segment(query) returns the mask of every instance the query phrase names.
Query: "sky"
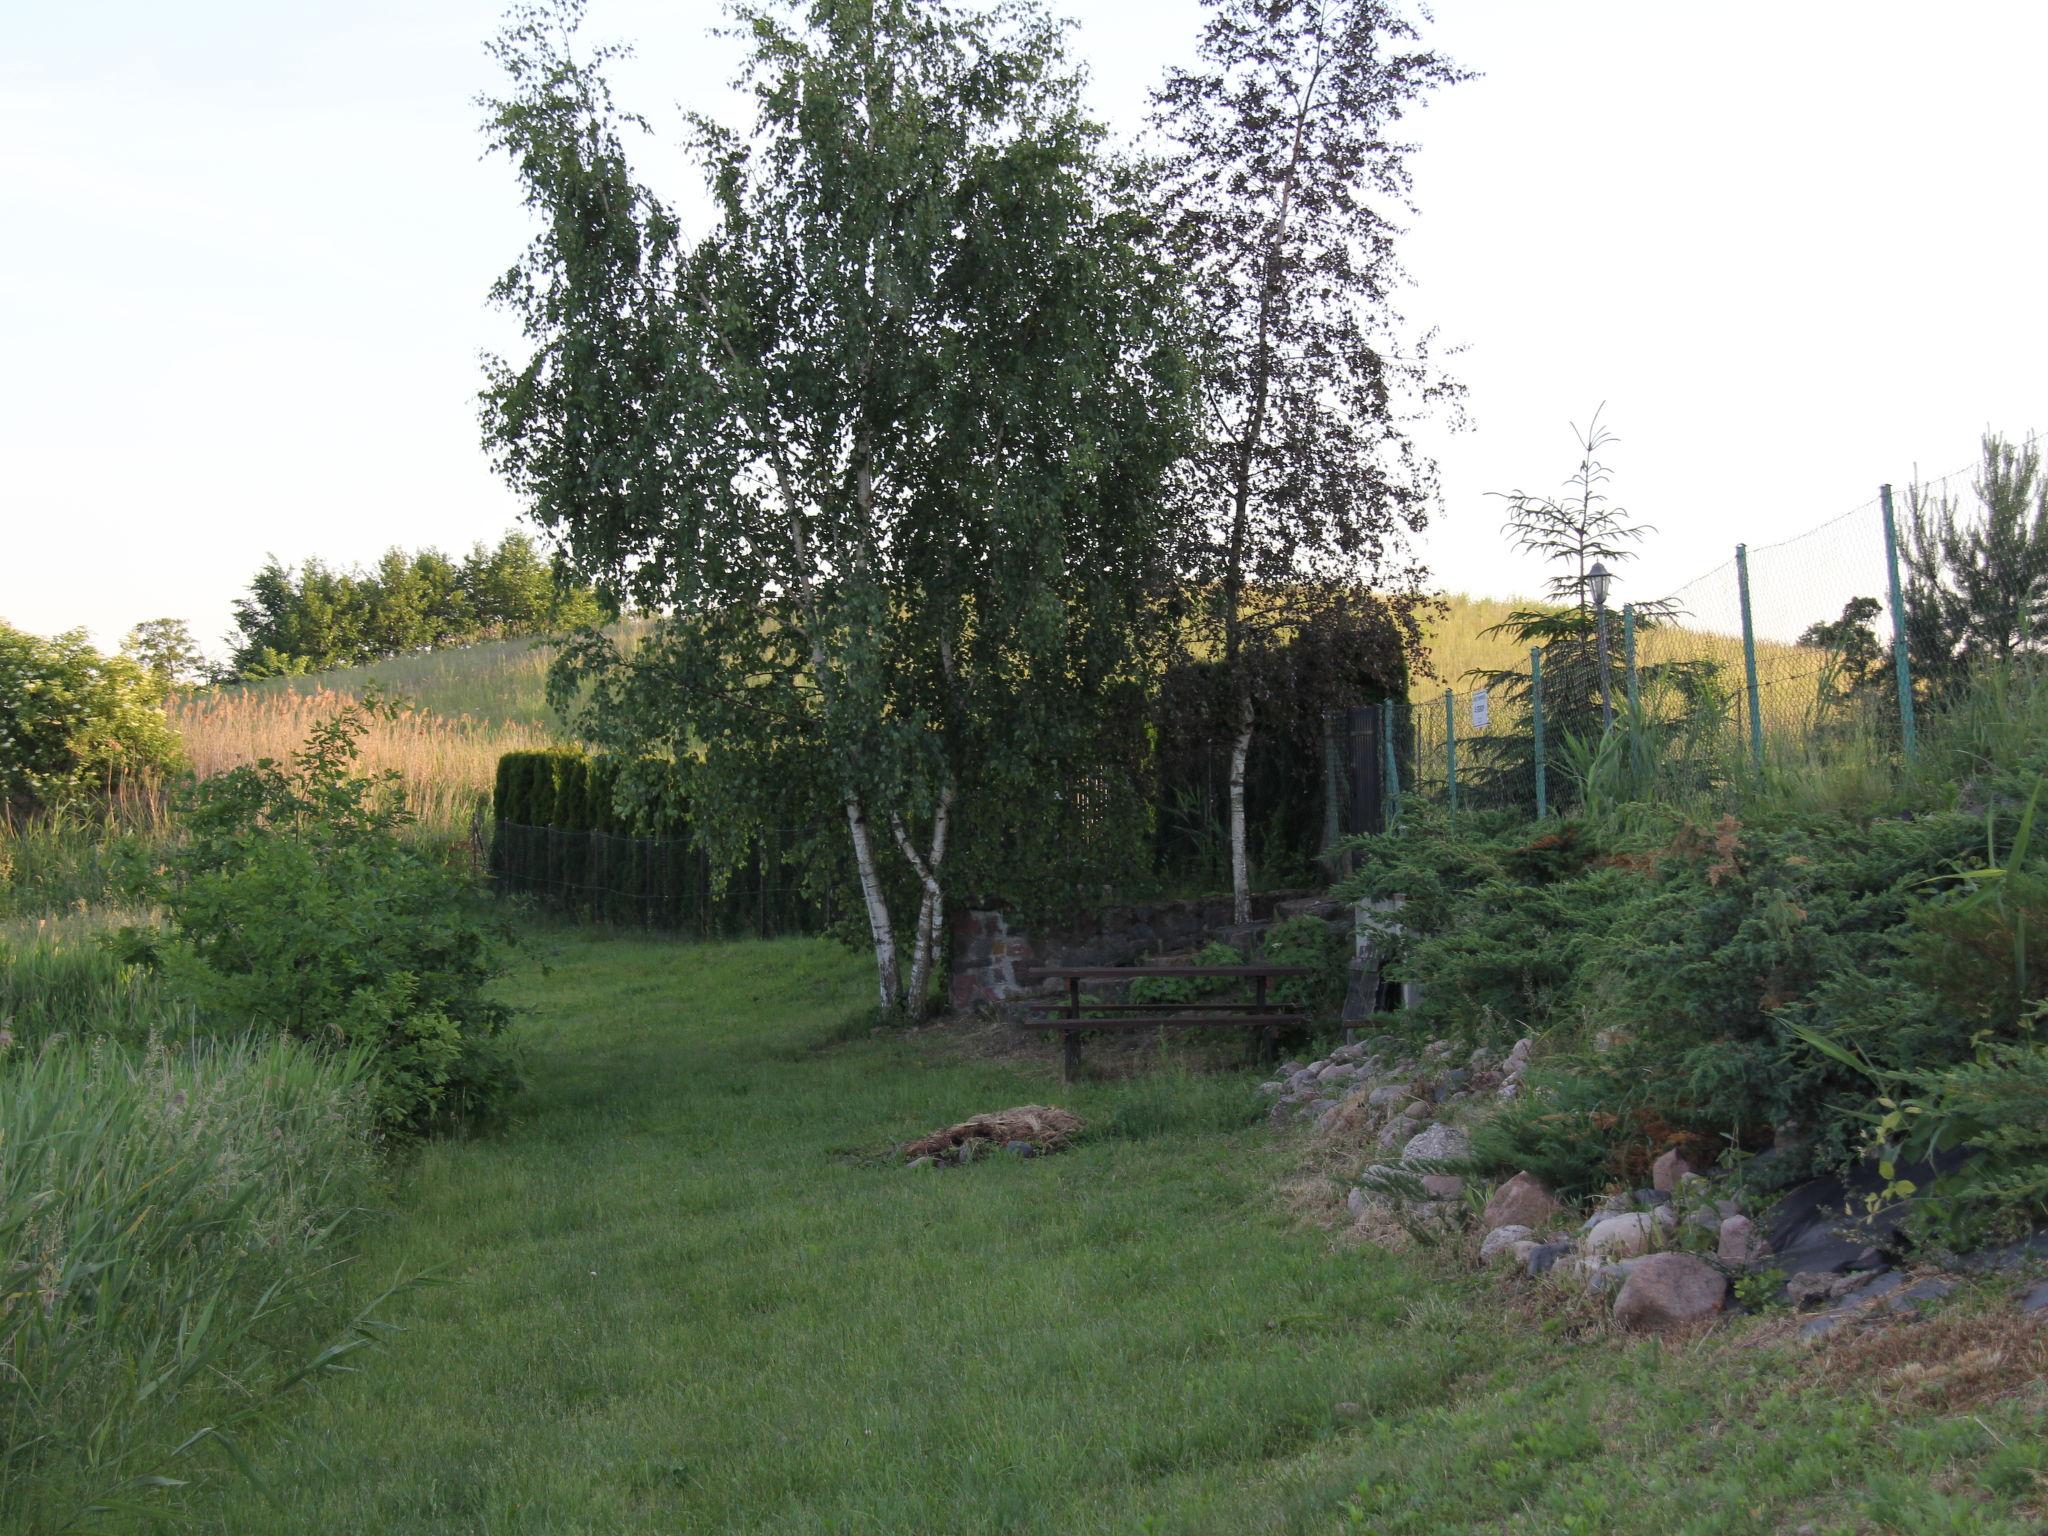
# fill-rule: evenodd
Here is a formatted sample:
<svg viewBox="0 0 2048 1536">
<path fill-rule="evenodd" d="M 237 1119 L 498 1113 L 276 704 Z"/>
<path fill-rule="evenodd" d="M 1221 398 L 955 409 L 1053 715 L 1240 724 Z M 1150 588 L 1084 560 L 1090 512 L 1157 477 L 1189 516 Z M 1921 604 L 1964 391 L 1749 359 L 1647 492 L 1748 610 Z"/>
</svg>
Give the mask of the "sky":
<svg viewBox="0 0 2048 1536">
<path fill-rule="evenodd" d="M 1533 592 L 1543 573 L 1501 538 L 1499 491 L 1557 491 L 1578 459 L 1572 431 L 1603 405 L 1614 499 L 1652 528 L 1614 598 L 1662 596 L 1726 562 L 1738 540 L 1758 551 L 1869 504 L 1880 484 L 1967 466 L 1981 431 L 2048 428 L 2048 308 L 2040 300 L 2048 6 L 1961 0 L 1937 8 L 1882 0 L 1733 0 L 1711 8 L 1621 0 L 1437 0 L 1427 40 L 1481 77 L 1441 93 L 1408 124 L 1417 206 L 1401 248 L 1414 280 L 1400 308 L 1439 336 L 1468 392 L 1466 430 L 1416 429 L 1442 468 L 1443 504 L 1421 546 L 1441 588 L 1503 595 Z M 495 87 L 485 48 L 501 10 L 487 0 L 82 0 L 51 6 L 14 0 L 0 47 L 0 618 L 37 633 L 83 626 L 109 647 L 142 618 L 179 616 L 220 653 L 233 600 L 266 556 L 366 564 L 392 544 L 461 550 L 517 524 L 521 507 L 491 471 L 476 425 L 481 353 L 518 346 L 486 292 L 530 235 L 510 166 L 486 156 L 477 97 Z M 676 124 L 680 106 L 736 118 L 735 51 L 710 0 L 591 0 L 584 35 L 636 45 L 616 80 L 623 103 L 648 114 L 647 177 L 690 207 Z M 1098 115 L 1126 139 L 1142 132 L 1147 93 L 1168 65 L 1192 61 L 1200 0 L 1059 0 Z M 1874 516 L 1861 513 L 1777 556 L 1755 556 L 1776 583 L 1770 613 L 1832 608 L 1882 568 Z"/>
</svg>

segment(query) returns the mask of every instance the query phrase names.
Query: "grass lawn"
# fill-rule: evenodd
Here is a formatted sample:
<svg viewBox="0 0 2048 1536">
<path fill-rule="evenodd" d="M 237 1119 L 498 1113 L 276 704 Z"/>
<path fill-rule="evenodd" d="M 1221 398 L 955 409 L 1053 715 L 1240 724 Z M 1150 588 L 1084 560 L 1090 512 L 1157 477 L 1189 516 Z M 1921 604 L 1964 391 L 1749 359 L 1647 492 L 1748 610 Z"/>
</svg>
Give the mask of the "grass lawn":
<svg viewBox="0 0 2048 1536">
<path fill-rule="evenodd" d="M 1562 1336 L 1564 1319 L 1517 1314 L 1489 1284 L 1427 1257 L 1344 1247 L 1288 1221 L 1274 1192 L 1291 1148 L 1257 1121 L 1250 1077 L 1160 1074 L 1062 1089 L 1038 1073 L 852 1027 L 870 984 L 860 960 L 816 941 L 703 946 L 543 932 L 519 978 L 534 1088 L 502 1132 L 426 1148 L 368 1240 L 362 1285 L 429 1268 L 450 1280 L 400 1302 L 405 1331 L 351 1376 L 328 1381 L 248 1445 L 282 1509 L 235 1482 L 217 1482 L 198 1528 L 243 1533 L 1024 1532 L 1529 1530 L 1547 1532 L 2040 1531 L 2040 1395 L 1934 1414 L 1901 1412 L 1879 1377 L 1819 1373 L 1809 1358 L 1713 1340 L 1685 1347 Z M 1060 1157 L 918 1173 L 868 1159 L 891 1143 L 978 1111 L 1050 1098 L 1089 1119 L 1089 1139 Z"/>
</svg>

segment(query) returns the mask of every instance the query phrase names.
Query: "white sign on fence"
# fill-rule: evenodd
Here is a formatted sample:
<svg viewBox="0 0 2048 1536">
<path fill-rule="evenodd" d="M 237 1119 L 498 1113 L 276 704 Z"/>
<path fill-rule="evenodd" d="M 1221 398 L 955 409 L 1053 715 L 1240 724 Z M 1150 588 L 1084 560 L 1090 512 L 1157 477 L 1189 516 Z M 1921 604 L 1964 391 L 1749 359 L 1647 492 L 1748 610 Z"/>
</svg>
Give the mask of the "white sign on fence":
<svg viewBox="0 0 2048 1536">
<path fill-rule="evenodd" d="M 1471 697 L 1471 721 L 1473 729 L 1482 731 L 1488 728 L 1489 720 L 1489 700 L 1487 691 L 1482 689 L 1474 692 Z"/>
</svg>

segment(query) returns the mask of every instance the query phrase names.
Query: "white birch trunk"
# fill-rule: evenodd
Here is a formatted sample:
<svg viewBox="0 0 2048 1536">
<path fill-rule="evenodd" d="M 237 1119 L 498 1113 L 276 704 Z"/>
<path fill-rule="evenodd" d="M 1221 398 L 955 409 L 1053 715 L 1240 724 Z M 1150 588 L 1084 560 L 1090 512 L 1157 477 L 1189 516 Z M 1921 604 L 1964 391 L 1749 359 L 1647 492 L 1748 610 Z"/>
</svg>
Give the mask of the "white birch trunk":
<svg viewBox="0 0 2048 1536">
<path fill-rule="evenodd" d="M 844 800 L 855 854 L 858 876 L 870 927 L 877 968 L 879 1007 L 885 1012 L 895 1011 L 902 1001 L 901 980 L 892 921 L 870 840 L 864 809 L 856 792 L 848 791 Z"/>
<path fill-rule="evenodd" d="M 1248 702 L 1240 713 L 1239 730 L 1232 747 L 1229 783 L 1229 825 L 1234 921 L 1240 925 L 1251 922 L 1251 906 L 1245 809 L 1245 784 L 1247 756 L 1253 733 L 1251 710 Z"/>
<path fill-rule="evenodd" d="M 933 822 L 932 836 L 927 854 L 920 856 L 901 817 L 892 817 L 892 830 L 900 851 L 918 875 L 922 889 L 906 1004 L 911 1017 L 922 1018 L 930 1012 L 929 984 L 940 963 L 944 913 L 941 877 L 955 788 L 949 781 L 943 788 Z"/>
</svg>

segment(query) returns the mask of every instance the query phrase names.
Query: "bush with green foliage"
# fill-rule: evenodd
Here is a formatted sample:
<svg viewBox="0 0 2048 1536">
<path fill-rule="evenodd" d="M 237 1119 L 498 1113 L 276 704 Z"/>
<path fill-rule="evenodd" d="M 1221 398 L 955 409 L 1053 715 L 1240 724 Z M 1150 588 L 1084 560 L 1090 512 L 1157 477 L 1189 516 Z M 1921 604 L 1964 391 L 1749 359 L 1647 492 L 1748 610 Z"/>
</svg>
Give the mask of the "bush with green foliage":
<svg viewBox="0 0 2048 1536">
<path fill-rule="evenodd" d="M 280 1032 L 323 1046 L 364 1051 L 372 1068 L 377 1121 L 386 1131 L 410 1131 L 492 1110 L 516 1080 L 501 1039 L 508 1011 L 487 989 L 502 968 L 499 930 L 478 910 L 469 882 L 401 833 L 409 820 L 395 774 L 372 779 L 356 773 L 357 743 L 367 726 L 366 709 L 348 705 L 315 731 L 289 764 L 262 761 L 201 782 L 182 810 L 185 836 L 145 885 L 171 925 L 165 937 L 137 936 L 160 959 L 172 983 L 211 1019 Z"/>
<path fill-rule="evenodd" d="M 71 805 L 90 797 L 109 798 L 126 788 L 157 783 L 179 765 L 178 741 L 163 713 L 166 685 L 158 676 L 128 657 L 101 655 L 79 630 L 48 638 L 31 635 L 0 622 L 0 814 Z"/>
<path fill-rule="evenodd" d="M 1273 964 L 1308 966 L 1314 974 L 1299 978 L 1286 978 L 1271 983 L 1269 997 L 1276 1004 L 1304 1009 L 1314 1018 L 1331 1018 L 1341 1009 L 1348 986 L 1352 942 L 1347 932 L 1315 917 L 1303 916 L 1276 923 L 1263 937 L 1261 948 L 1264 960 Z"/>
<path fill-rule="evenodd" d="M 1240 984 L 1221 978 L 1167 977 L 1140 977 L 1129 982 L 1126 995 L 1129 1002 L 1144 1004 L 1187 1004 L 1220 997 L 1237 989 Z M 1199 967 L 1238 966 L 1246 963 L 1245 956 L 1236 948 L 1220 942 L 1211 942 L 1198 951 L 1189 963 Z"/>
</svg>

